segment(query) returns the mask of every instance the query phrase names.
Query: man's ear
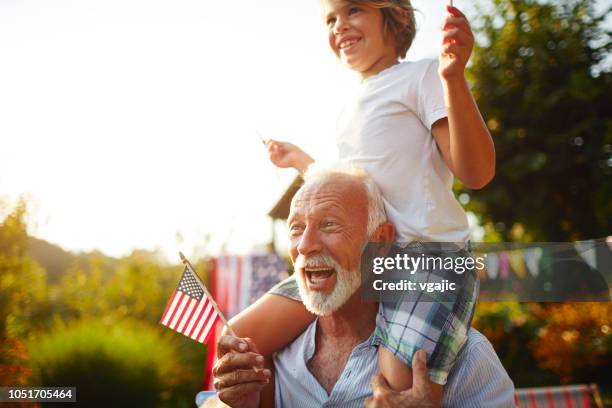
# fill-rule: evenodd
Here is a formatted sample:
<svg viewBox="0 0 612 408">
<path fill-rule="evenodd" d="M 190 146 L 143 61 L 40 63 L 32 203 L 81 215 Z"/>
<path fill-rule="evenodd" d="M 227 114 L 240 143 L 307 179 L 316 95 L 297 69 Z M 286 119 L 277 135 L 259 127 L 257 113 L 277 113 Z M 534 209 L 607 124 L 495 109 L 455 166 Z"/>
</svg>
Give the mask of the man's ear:
<svg viewBox="0 0 612 408">
<path fill-rule="evenodd" d="M 393 244 L 395 240 L 395 228 L 392 223 L 385 222 L 378 227 L 370 238 L 370 242 L 377 244 L 375 247 L 374 251 L 376 255 L 374 256 L 382 257 L 386 256 L 390 251 Z"/>
<path fill-rule="evenodd" d="M 395 242 L 395 228 L 391 223 L 385 222 L 378 227 L 374 233 L 370 238 L 371 243 L 372 242 L 388 244 Z"/>
</svg>

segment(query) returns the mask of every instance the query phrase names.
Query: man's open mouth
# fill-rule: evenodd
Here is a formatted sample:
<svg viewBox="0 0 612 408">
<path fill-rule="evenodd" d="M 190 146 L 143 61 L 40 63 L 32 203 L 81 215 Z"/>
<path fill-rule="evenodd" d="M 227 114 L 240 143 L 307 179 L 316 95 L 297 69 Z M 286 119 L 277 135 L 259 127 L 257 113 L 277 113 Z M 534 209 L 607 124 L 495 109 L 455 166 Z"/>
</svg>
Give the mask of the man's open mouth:
<svg viewBox="0 0 612 408">
<path fill-rule="evenodd" d="M 315 285 L 319 284 L 329 278 L 335 273 L 335 269 L 330 267 L 304 267 L 304 271 L 306 275 L 308 282 Z"/>
</svg>

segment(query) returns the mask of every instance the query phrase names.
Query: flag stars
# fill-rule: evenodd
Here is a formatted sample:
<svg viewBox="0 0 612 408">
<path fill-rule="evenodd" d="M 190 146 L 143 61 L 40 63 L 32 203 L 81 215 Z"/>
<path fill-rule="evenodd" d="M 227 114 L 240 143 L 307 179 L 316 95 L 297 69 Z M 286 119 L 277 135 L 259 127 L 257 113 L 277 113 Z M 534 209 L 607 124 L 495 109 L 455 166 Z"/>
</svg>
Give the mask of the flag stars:
<svg viewBox="0 0 612 408">
<path fill-rule="evenodd" d="M 204 292 L 197 280 L 193 275 L 193 273 L 186 267 L 183 277 L 180 282 L 178 290 L 192 297 L 197 299 L 198 301 L 202 299 Z"/>
</svg>

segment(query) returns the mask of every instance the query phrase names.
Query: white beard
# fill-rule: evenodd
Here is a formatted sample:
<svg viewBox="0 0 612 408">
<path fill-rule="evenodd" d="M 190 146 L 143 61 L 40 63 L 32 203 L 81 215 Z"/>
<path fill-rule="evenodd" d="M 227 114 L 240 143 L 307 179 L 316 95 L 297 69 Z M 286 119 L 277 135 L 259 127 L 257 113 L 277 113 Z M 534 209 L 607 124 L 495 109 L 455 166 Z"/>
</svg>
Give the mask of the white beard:
<svg viewBox="0 0 612 408">
<path fill-rule="evenodd" d="M 361 275 L 360 271 L 348 271 L 343 269 L 331 256 L 325 255 L 318 255 L 307 258 L 299 255 L 295 263 L 297 276 L 298 289 L 303 302 L 308 311 L 319 316 L 328 316 L 345 304 L 361 285 Z M 307 288 L 306 283 L 307 276 L 304 276 L 303 266 L 321 267 L 321 266 L 334 268 L 336 272 L 336 283 L 331 293 L 324 293 L 316 291 L 311 291 Z"/>
</svg>

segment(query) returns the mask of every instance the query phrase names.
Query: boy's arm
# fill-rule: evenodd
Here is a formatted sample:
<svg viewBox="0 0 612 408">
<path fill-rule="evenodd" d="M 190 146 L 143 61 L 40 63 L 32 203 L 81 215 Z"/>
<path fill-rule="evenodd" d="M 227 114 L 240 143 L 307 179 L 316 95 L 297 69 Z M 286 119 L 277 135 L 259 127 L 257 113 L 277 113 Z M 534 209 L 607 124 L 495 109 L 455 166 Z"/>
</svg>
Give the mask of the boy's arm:
<svg viewBox="0 0 612 408">
<path fill-rule="evenodd" d="M 229 323 L 238 337 L 248 337 L 252 339 L 263 356 L 268 357 L 288 344 L 302 333 L 314 319 L 314 315 L 307 311 L 302 303 L 280 295 L 266 294 L 246 309 L 231 319 Z"/>
<path fill-rule="evenodd" d="M 448 111 L 448 118 L 437 121 L 432 127 L 432 133 L 443 156 L 446 163 L 455 176 L 461 180 L 466 187 L 474 189 L 483 188 L 495 175 L 495 151 L 492 139 L 471 93 L 464 74 L 465 67 L 470 57 L 474 42 L 472 31 L 466 18 L 456 7 L 447 6 L 450 15 L 446 18 L 444 28 L 444 39 L 440 57 L 439 73 L 441 78 L 444 92 L 445 103 Z"/>
<path fill-rule="evenodd" d="M 314 161 L 315 160 L 299 147 L 287 142 L 283 142 L 270 139 L 265 142 L 268 152 L 270 161 L 279 168 L 285 168 L 292 167 L 302 174 L 303 174 Z"/>
</svg>

